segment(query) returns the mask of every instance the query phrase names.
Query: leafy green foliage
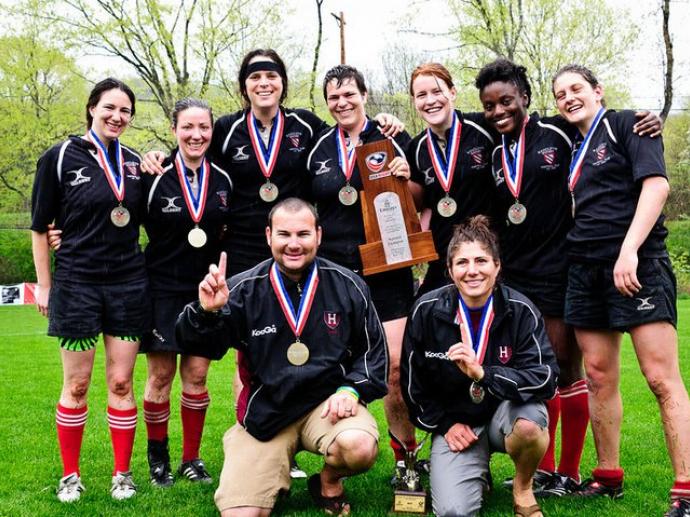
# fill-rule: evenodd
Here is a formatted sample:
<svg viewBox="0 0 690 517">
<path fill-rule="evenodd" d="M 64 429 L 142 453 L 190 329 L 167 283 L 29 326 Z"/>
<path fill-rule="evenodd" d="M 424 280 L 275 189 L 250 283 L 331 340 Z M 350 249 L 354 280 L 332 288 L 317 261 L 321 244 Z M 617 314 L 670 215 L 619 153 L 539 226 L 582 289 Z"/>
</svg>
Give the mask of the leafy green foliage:
<svg viewBox="0 0 690 517">
<path fill-rule="evenodd" d="M 616 10 L 597 0 L 575 0 L 567 2 L 556 0 L 450 0 L 449 7 L 457 22 L 454 29 L 459 41 L 460 52 L 458 57 L 463 69 L 459 84 L 472 84 L 474 75 L 480 67 L 498 57 L 503 56 L 525 66 L 532 84 L 532 108 L 544 112 L 553 108 L 553 96 L 551 92 L 551 77 L 560 67 L 572 62 L 581 63 L 601 73 L 608 90 L 607 97 L 611 106 L 625 106 L 629 99 L 625 94 L 625 88 L 616 81 L 617 63 L 623 64 L 620 58 L 638 33 L 626 13 Z"/>
<path fill-rule="evenodd" d="M 0 117 L 4 121 L 0 126 L 0 176 L 1 185 L 0 209 L 27 209 L 37 160 L 42 152 L 71 133 L 81 132 L 86 83 L 79 77 L 75 64 L 61 52 L 43 43 L 37 35 L 29 30 L 25 35 L 0 37 L 0 46 L 3 50 L 3 58 L 0 62 Z"/>
</svg>

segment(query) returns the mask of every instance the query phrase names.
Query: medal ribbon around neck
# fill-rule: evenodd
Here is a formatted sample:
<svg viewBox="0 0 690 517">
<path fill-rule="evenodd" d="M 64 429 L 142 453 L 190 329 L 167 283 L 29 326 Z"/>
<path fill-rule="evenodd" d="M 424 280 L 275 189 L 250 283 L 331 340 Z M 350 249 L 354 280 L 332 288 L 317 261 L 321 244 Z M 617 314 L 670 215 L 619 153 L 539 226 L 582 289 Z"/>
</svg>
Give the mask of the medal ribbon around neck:
<svg viewBox="0 0 690 517">
<path fill-rule="evenodd" d="M 178 175 L 182 191 L 189 213 L 194 223 L 198 224 L 202 217 L 204 210 L 207 196 L 210 172 L 209 162 L 204 158 L 201 165 L 198 179 L 200 187 L 197 196 L 194 196 L 193 190 L 186 174 L 186 167 L 179 151 L 175 158 L 175 165 Z"/>
<path fill-rule="evenodd" d="M 338 156 L 339 164 L 345 176 L 347 182 L 349 182 L 353 172 L 356 161 L 354 154 L 356 145 L 351 145 L 350 150 L 346 144 L 345 133 L 340 126 L 337 126 L 336 139 L 336 145 Z M 360 134 L 365 131 L 368 125 L 368 121 L 366 118 L 360 132 Z"/>
<path fill-rule="evenodd" d="M 123 177 L 124 161 L 120 144 L 118 139 L 114 140 L 117 165 L 118 171 L 113 170 L 113 168 L 108 157 L 107 150 L 92 128 L 87 134 L 89 141 L 95 145 L 97 154 L 97 159 L 106 176 L 106 178 L 118 202 L 122 202 L 125 194 L 125 182 Z"/>
<path fill-rule="evenodd" d="M 606 112 L 605 108 L 601 107 L 597 113 L 592 124 L 576 154 L 573 158 L 570 165 L 570 171 L 568 179 L 569 189 L 572 193 L 580 177 L 580 176 L 584 159 L 592 137 L 601 120 Z"/>
<path fill-rule="evenodd" d="M 529 115 L 524 119 L 517 143 L 514 160 L 512 157 L 509 148 L 509 144 L 505 135 L 502 135 L 502 163 L 504 172 L 505 182 L 515 199 L 518 199 L 521 188 L 524 166 L 525 144 L 525 139 L 526 127 L 529 120 Z"/>
<path fill-rule="evenodd" d="M 275 261 L 271 267 L 269 275 L 272 286 L 287 321 L 295 336 L 298 342 L 301 334 L 306 324 L 311 308 L 319 281 L 316 261 L 308 277 L 298 310 L 299 311 L 295 312 L 292 302 L 285 287 L 276 262 Z"/>
<path fill-rule="evenodd" d="M 482 309 L 482 314 L 480 322 L 478 335 L 475 334 L 468 308 L 464 302 L 461 296 L 458 296 L 458 308 L 456 318 L 456 322 L 468 329 L 466 334 L 475 353 L 479 364 L 483 363 L 487 348 L 490 328 L 494 318 L 493 295 L 491 295 Z"/>
<path fill-rule="evenodd" d="M 447 144 L 444 155 L 433 137 L 431 129 L 427 127 L 427 146 L 435 173 L 444 191 L 448 194 L 452 184 L 455 168 L 459 152 L 462 128 L 462 124 L 459 120 L 456 113 L 453 111 L 453 121 L 451 127 Z"/>
<path fill-rule="evenodd" d="M 248 120 L 248 129 L 251 143 L 253 148 L 263 175 L 268 181 L 276 164 L 282 138 L 284 126 L 284 116 L 279 108 L 272 126 L 267 149 L 260 135 L 256 118 L 250 109 Z"/>
</svg>

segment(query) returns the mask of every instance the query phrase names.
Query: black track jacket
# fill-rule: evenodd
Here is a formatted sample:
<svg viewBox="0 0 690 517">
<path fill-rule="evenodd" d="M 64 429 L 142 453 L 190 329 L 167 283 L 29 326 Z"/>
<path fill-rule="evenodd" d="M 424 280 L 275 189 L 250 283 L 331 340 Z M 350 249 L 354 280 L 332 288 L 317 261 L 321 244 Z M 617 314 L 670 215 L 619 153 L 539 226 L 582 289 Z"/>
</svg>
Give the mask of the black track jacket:
<svg viewBox="0 0 690 517">
<path fill-rule="evenodd" d="M 559 370 L 539 312 L 527 298 L 511 288 L 498 284 L 494 292 L 494 319 L 490 328 L 489 341 L 483 364 L 485 376 L 479 383 L 487 391 L 484 400 L 477 405 L 470 399 L 469 391 L 472 381 L 445 355 L 450 346 L 460 341 L 460 332 L 456 317 L 458 305 L 458 290 L 452 284 L 427 293 L 416 302 L 406 326 L 401 364 L 401 383 L 402 393 L 408 407 L 412 423 L 421 429 L 443 435 L 457 422 L 471 426 L 483 425 L 489 421 L 499 403 L 504 400 L 526 402 L 550 399 L 554 395 Z"/>
<path fill-rule="evenodd" d="M 229 281 L 230 298 L 227 304 L 216 314 L 200 311 L 198 301 L 187 305 L 177 322 L 177 340 L 190 352 L 215 359 L 220 359 L 231 346 L 243 351 L 250 380 L 250 392 L 245 414 L 238 415 L 238 420 L 252 436 L 263 441 L 270 440 L 281 430 L 321 404 L 341 386 L 347 385 L 357 389 L 361 402 L 368 403 L 385 395 L 387 391 L 388 356 L 384 333 L 366 285 L 356 274 L 325 259 L 317 258 L 319 281 L 310 313 L 300 339 L 309 347 L 309 360 L 302 366 L 291 365 L 287 358 L 287 349 L 295 340 L 295 336 L 286 320 L 270 281 L 269 273 L 273 260 L 264 261 L 252 269 L 234 276 Z"/>
</svg>

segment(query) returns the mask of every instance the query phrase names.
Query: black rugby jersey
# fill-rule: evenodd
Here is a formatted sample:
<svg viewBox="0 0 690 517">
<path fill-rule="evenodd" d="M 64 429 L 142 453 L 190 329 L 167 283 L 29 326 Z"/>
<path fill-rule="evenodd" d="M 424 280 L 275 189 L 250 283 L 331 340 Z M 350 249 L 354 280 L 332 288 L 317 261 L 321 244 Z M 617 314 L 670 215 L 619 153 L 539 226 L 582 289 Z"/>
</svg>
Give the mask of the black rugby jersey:
<svg viewBox="0 0 690 517">
<path fill-rule="evenodd" d="M 308 160 L 307 166 L 311 184 L 309 198 L 317 207 L 323 232 L 319 255 L 354 270 L 362 270 L 359 245 L 366 243 L 361 208 L 361 195 L 353 205 L 347 206 L 340 202 L 338 196 L 339 191 L 346 183 L 345 175 L 340 167 L 336 142 L 337 136 L 337 126 L 333 126 L 320 134 Z M 363 144 L 379 141 L 386 138 L 380 131 L 377 121 L 368 119 L 367 127 L 360 133 L 359 138 Z M 407 132 L 401 132 L 392 141 L 397 155 L 405 158 L 404 150 L 411 140 Z M 358 191 L 362 190 L 363 186 L 356 162 L 349 183 Z"/>
<path fill-rule="evenodd" d="M 208 190 L 203 214 L 198 226 L 206 233 L 207 241 L 202 248 L 194 248 L 187 240 L 188 233 L 195 225 L 189 212 L 174 163 L 175 153 L 163 163 L 166 173 L 158 176 L 145 175 L 144 180 L 147 193 L 146 213 L 144 223 L 149 240 L 145 250 L 146 263 L 150 284 L 153 291 L 168 293 L 190 292 L 195 294 L 199 283 L 207 272 L 210 263 L 217 263 L 230 217 L 232 183 L 227 173 L 211 161 Z"/>
<path fill-rule="evenodd" d="M 525 143 L 524 166 L 519 201 L 527 210 L 527 218 L 520 224 L 511 224 L 507 217 L 508 209 L 516 200 L 505 181 L 502 160 L 502 147 L 499 135 L 498 145 L 493 154 L 493 172 L 498 192 L 498 212 L 501 218 L 499 227 L 500 247 L 502 266 L 505 275 L 524 279 L 564 273 L 567 268 L 566 236 L 572 224 L 570 195 L 567 186 L 573 136 L 577 130 L 561 117 L 550 117 L 541 119 L 537 113 L 532 113 L 525 130 Z M 506 138 L 511 145 L 512 139 Z"/>
<path fill-rule="evenodd" d="M 62 229 L 62 240 L 60 248 L 55 254 L 55 266 L 54 279 L 105 284 L 122 282 L 145 277 L 144 257 L 139 245 L 139 227 L 144 205 L 144 195 L 139 166 L 141 157 L 121 144 L 124 163 L 125 194 L 122 204 L 128 209 L 131 219 L 125 227 L 116 227 L 111 220 L 111 211 L 119 204 L 97 159 L 95 146 L 81 137 L 72 136 L 67 140 L 49 149 L 38 161 L 32 196 L 32 220 L 31 229 L 40 233 L 46 233 L 48 224 L 55 222 L 56 227 Z"/>
<path fill-rule="evenodd" d="M 432 210 L 430 225 L 435 245 L 441 261 L 445 263 L 445 258 L 454 227 L 468 217 L 480 214 L 488 215 L 495 225 L 496 188 L 491 173 L 491 153 L 495 144 L 491 132 L 485 128 L 485 122 L 481 113 L 464 114 L 456 110 L 457 117 L 462 124 L 459 153 L 449 194 L 457 202 L 457 211 L 453 216 L 445 218 L 437 212 L 437 203 L 446 195 L 436 176 L 428 149 L 426 129 L 414 137 L 407 151 L 407 158 L 411 168 L 411 180 L 421 185 L 424 189 L 424 205 Z M 446 142 L 450 132 L 450 128 L 446 133 Z"/>
<path fill-rule="evenodd" d="M 230 211 L 231 215 L 226 250 L 228 254 L 228 270 L 233 274 L 252 267 L 271 255 L 265 237 L 268 214 L 275 202 L 267 203 L 259 197 L 260 187 L 266 182 L 251 142 L 248 127 L 248 109 L 218 118 L 215 124 L 210 152 L 218 166 L 229 172 L 234 188 L 233 201 Z M 326 127 L 325 123 L 311 112 L 301 109 L 281 109 L 286 119 L 276 164 L 271 175 L 271 182 L 278 186 L 279 194 L 276 201 L 290 197 L 304 197 L 307 179 L 305 173 L 307 156 L 312 148 L 315 136 Z"/>
<path fill-rule="evenodd" d="M 641 137 L 631 131 L 636 120 L 633 111 L 626 110 L 618 112 L 610 110 L 605 114 L 593 135 L 584 160 L 581 174 L 574 191 L 576 209 L 573 229 L 568 233 L 569 253 L 574 260 L 611 262 L 616 260 L 634 215 L 644 179 L 653 176 L 666 177 L 662 138 Z M 655 258 L 667 256 L 664 241 L 668 233 L 663 223 L 664 218 L 661 214 L 637 254 L 642 257 Z M 583 137 L 579 136 L 576 150 Z"/>
</svg>

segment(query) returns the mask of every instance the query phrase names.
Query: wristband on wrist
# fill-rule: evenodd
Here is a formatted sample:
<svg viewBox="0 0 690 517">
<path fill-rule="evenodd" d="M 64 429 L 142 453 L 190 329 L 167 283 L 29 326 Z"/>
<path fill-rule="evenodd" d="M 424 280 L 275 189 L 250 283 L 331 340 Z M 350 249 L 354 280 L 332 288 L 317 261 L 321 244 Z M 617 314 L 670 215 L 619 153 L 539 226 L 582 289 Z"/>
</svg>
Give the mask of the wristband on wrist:
<svg viewBox="0 0 690 517">
<path fill-rule="evenodd" d="M 345 393 L 350 396 L 357 402 L 358 402 L 360 397 L 359 394 L 356 389 L 353 388 L 349 386 L 340 386 L 336 391 L 336 393 Z"/>
</svg>

